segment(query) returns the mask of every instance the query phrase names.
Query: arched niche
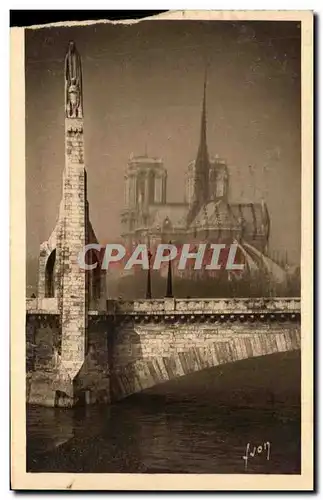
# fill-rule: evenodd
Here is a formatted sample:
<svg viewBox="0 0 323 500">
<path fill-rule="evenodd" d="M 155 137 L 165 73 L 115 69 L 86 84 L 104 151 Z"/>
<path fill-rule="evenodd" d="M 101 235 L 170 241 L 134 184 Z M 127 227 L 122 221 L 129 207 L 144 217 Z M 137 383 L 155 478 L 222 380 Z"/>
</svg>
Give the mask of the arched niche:
<svg viewBox="0 0 323 500">
<path fill-rule="evenodd" d="M 54 249 L 49 256 L 46 263 L 45 274 L 45 297 L 47 298 L 51 298 L 55 297 L 55 276 L 54 269 L 55 271 L 56 253 L 56 249 Z"/>
<path fill-rule="evenodd" d="M 103 254 L 94 249 L 90 249 L 87 253 L 86 258 L 86 264 L 98 264 L 94 269 L 87 271 L 89 274 L 89 299 L 95 301 L 99 299 L 101 294 L 101 266 L 102 262 Z"/>
</svg>

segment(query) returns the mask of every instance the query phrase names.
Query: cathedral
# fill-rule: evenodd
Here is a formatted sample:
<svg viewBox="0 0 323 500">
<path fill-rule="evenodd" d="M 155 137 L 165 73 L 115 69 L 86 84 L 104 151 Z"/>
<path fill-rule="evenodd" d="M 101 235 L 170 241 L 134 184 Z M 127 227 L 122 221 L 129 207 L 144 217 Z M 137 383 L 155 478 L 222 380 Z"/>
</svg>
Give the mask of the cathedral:
<svg viewBox="0 0 323 500">
<path fill-rule="evenodd" d="M 171 203 L 167 202 L 167 171 L 161 159 L 146 156 L 134 156 L 129 159 L 125 176 L 125 207 L 121 213 L 122 237 L 126 247 L 130 248 L 139 243 L 147 243 L 152 250 L 157 244 L 170 242 L 179 246 L 185 243 L 197 244 L 202 243 L 212 243 L 237 244 L 240 254 L 240 258 L 245 264 L 245 275 L 250 278 L 251 273 L 260 273 L 276 283 L 283 283 L 286 278 L 285 270 L 267 255 L 270 226 L 270 220 L 266 203 L 233 203 L 230 198 L 230 178 L 228 166 L 225 161 L 217 156 L 210 156 L 207 141 L 206 91 L 205 81 L 201 118 L 199 143 L 195 160 L 189 163 L 185 181 L 185 199 L 181 202 Z M 173 271 L 175 277 L 198 279 L 198 273 L 187 270 L 180 272 L 174 262 Z M 227 279 L 233 278 L 227 273 Z"/>
</svg>

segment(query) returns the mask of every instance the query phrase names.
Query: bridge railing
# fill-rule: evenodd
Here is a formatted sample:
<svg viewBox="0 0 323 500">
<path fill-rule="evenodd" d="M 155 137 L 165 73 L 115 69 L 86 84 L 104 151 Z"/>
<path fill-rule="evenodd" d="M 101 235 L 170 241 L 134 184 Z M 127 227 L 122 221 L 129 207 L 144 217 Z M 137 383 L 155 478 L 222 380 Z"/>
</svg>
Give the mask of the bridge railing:
<svg viewBox="0 0 323 500">
<path fill-rule="evenodd" d="M 281 297 L 271 298 L 205 298 L 187 299 L 173 298 L 153 299 L 131 300 L 117 300 L 111 299 L 107 301 L 107 311 L 101 310 L 96 312 L 98 314 L 106 314 L 110 315 L 121 314 L 143 314 L 147 315 L 152 314 L 156 315 L 169 313 L 176 314 L 229 314 L 286 313 L 299 313 L 301 309 L 301 299 L 296 297 L 280 298 Z M 35 313 L 58 314 L 58 306 L 56 298 L 47 298 L 39 299 L 35 298 L 26 300 L 26 309 L 27 313 L 31 314 Z M 90 313 L 94 314 L 95 311 L 90 309 Z"/>
<path fill-rule="evenodd" d="M 116 300 L 107 300 L 107 308 L 108 314 L 136 314 L 140 313 L 145 314 L 162 314 L 170 311 L 180 314 L 186 313 L 203 314 L 239 313 L 288 312 L 300 312 L 301 304 L 300 298 L 291 298 L 227 298 L 203 299 L 172 299 L 168 298 L 162 299 L 149 299 L 128 301 Z"/>
</svg>

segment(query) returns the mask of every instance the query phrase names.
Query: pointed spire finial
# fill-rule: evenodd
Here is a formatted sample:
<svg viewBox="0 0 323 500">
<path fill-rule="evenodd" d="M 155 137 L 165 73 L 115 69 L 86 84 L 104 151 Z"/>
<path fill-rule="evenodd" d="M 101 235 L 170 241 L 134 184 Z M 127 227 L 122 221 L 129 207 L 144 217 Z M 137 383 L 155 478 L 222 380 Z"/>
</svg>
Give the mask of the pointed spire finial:
<svg viewBox="0 0 323 500">
<path fill-rule="evenodd" d="M 198 157 L 201 152 L 206 156 L 202 159 L 208 159 L 207 141 L 206 132 L 206 98 L 207 76 L 207 66 L 206 64 L 205 71 L 204 79 L 203 98 L 202 110 L 201 125 L 201 129 L 200 142 L 199 146 L 198 155 Z"/>
<path fill-rule="evenodd" d="M 205 65 L 204 78 L 204 103 L 206 99 L 206 91 L 207 81 L 208 69 L 208 65 L 207 61 Z"/>
</svg>

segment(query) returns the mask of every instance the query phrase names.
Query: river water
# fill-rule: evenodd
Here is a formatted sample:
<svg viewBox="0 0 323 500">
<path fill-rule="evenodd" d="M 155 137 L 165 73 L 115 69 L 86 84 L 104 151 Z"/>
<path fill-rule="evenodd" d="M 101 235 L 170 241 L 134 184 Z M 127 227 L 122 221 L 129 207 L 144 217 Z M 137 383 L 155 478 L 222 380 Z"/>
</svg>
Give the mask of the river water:
<svg viewBox="0 0 323 500">
<path fill-rule="evenodd" d="M 300 353 L 296 351 L 246 360 L 202 371 L 159 386 L 130 397 L 114 405 L 90 407 L 71 410 L 34 407 L 27 407 L 27 470 L 35 472 L 86 472 L 90 473 L 127 472 L 168 473 L 256 473 L 299 474 L 301 458 L 300 443 Z"/>
</svg>

